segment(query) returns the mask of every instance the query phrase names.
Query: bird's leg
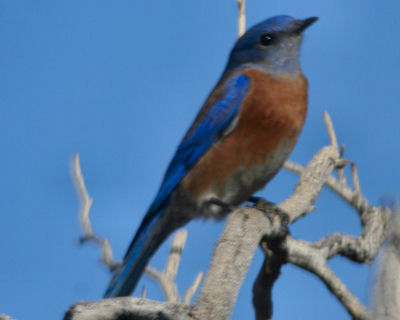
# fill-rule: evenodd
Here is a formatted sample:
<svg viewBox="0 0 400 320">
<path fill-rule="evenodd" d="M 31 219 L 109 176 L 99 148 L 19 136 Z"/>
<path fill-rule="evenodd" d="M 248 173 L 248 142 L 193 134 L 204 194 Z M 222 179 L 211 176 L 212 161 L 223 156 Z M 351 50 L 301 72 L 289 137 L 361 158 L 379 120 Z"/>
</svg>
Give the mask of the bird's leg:
<svg viewBox="0 0 400 320">
<path fill-rule="evenodd" d="M 212 204 L 219 206 L 225 210 L 229 211 L 233 211 L 235 208 L 235 207 L 219 199 L 215 198 L 211 198 L 210 200 L 209 198 L 209 203 Z"/>
</svg>

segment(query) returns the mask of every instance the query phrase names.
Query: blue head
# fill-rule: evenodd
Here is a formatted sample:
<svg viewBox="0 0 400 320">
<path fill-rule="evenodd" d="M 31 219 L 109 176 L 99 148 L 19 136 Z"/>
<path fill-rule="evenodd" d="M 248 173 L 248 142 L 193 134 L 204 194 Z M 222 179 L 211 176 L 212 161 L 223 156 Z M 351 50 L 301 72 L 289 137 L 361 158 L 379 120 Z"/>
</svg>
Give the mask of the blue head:
<svg viewBox="0 0 400 320">
<path fill-rule="evenodd" d="M 270 18 L 254 26 L 238 39 L 231 53 L 228 64 L 228 70 L 232 69 L 257 68 L 269 73 L 282 73 L 280 74 L 294 73 L 300 70 L 300 63 L 299 58 L 302 39 L 302 34 L 305 29 L 318 19 L 317 16 L 302 20 L 295 19 L 289 16 L 282 15 Z"/>
</svg>

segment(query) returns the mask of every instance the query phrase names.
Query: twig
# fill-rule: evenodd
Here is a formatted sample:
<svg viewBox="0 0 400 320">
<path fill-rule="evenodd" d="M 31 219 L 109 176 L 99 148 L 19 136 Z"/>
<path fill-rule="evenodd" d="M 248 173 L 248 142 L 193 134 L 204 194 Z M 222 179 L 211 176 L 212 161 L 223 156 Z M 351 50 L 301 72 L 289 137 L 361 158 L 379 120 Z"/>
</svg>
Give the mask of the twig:
<svg viewBox="0 0 400 320">
<path fill-rule="evenodd" d="M 148 265 L 145 270 L 146 274 L 159 282 L 166 297 L 167 301 L 172 302 L 181 302 L 179 295 L 177 286 L 175 280 L 178 269 L 180 263 L 182 252 L 186 242 L 187 238 L 187 230 L 179 230 L 176 234 L 173 240 L 172 246 L 165 267 L 163 271 L 160 271 Z"/>
<path fill-rule="evenodd" d="M 335 159 L 337 159 L 337 150 L 331 146 L 328 146 L 321 149 L 313 158 L 307 166 L 302 172 L 298 183 L 292 196 L 287 199 L 279 205 L 282 210 L 289 213 L 291 222 L 295 221 L 302 217 L 313 210 L 313 204 L 321 191 L 323 186 L 326 182 L 335 166 Z"/>
<path fill-rule="evenodd" d="M 246 25 L 246 17 L 245 10 L 246 4 L 245 0 L 237 0 L 239 10 L 238 23 L 238 37 L 240 37 L 245 33 Z"/>
<path fill-rule="evenodd" d="M 81 170 L 80 165 L 80 160 L 79 155 L 77 152 L 74 156 L 74 164 L 73 169 L 74 167 L 73 174 L 74 180 L 77 190 L 78 195 L 81 201 L 81 210 L 79 215 L 81 223 L 85 236 L 86 237 L 90 237 L 93 235 L 93 231 L 91 225 L 89 217 L 90 210 L 93 201 L 90 197 L 87 190 Z"/>
<path fill-rule="evenodd" d="M 187 238 L 187 230 L 179 230 L 176 234 L 173 241 L 169 256 L 167 260 L 166 265 L 163 271 L 160 271 L 148 265 L 145 270 L 146 274 L 154 279 L 159 282 L 166 297 L 167 301 L 172 302 L 179 302 L 181 301 L 178 290 L 175 280 L 179 267 L 182 254 Z M 202 272 L 197 277 L 192 287 L 187 290 L 185 297 L 185 302 L 189 303 L 191 298 L 195 293 L 199 285 L 202 278 Z"/>
<path fill-rule="evenodd" d="M 354 188 L 353 197 L 352 202 L 356 204 L 355 205 L 360 207 L 364 201 L 365 198 L 363 197 L 361 189 L 360 182 L 356 165 L 355 164 L 352 160 L 350 163 L 351 166 L 352 180 Z M 360 215 L 362 212 L 363 211 L 359 211 Z"/>
<path fill-rule="evenodd" d="M 354 190 L 350 188 L 347 184 L 343 184 L 339 182 L 336 178 L 331 175 L 326 179 L 325 184 L 333 191 L 337 194 L 344 200 L 355 208 L 359 212 L 363 212 L 366 208 L 370 207 L 368 200 L 361 194 L 357 195 Z M 303 174 L 305 167 L 297 163 L 287 160 L 284 165 L 284 168 L 290 171 L 299 174 Z"/>
<path fill-rule="evenodd" d="M 145 287 L 143 287 L 141 297 L 143 299 L 145 299 L 147 295 L 147 291 Z"/>
<path fill-rule="evenodd" d="M 357 194 L 361 194 L 361 190 L 359 178 L 356 166 L 354 162 L 352 160 L 350 163 L 351 166 L 352 178 L 354 188 L 354 192 Z"/>
<path fill-rule="evenodd" d="M 199 273 L 195 279 L 195 280 L 192 286 L 188 288 L 185 294 L 184 300 L 184 304 L 189 305 L 191 300 L 193 296 L 196 292 L 200 284 L 203 277 L 203 272 L 199 272 Z"/>
<path fill-rule="evenodd" d="M 79 216 L 84 234 L 80 239 L 80 243 L 89 242 L 93 242 L 101 248 L 102 253 L 102 257 L 101 261 L 112 271 L 116 269 L 120 266 L 120 262 L 115 262 L 113 256 L 112 249 L 108 240 L 97 235 L 93 233 L 90 221 L 89 215 L 91 206 L 93 201 L 90 197 L 86 188 L 82 172 L 80 166 L 80 161 L 78 153 L 74 154 L 73 169 L 73 180 L 75 184 L 78 195 L 81 201 L 81 208 Z"/>
<path fill-rule="evenodd" d="M 185 230 L 179 230 L 181 231 L 177 232 L 173 240 L 172 246 L 170 252 L 169 258 L 168 258 L 166 266 L 165 271 L 166 276 L 170 278 L 173 281 L 175 281 L 182 255 L 183 250 L 186 242 L 187 240 L 187 231 Z"/>
<path fill-rule="evenodd" d="M 359 300 L 342 282 L 328 266 L 325 258 L 318 249 L 314 248 L 304 241 L 294 239 L 287 236 L 284 246 L 287 251 L 288 261 L 302 268 L 311 272 L 316 275 L 325 283 L 328 288 L 341 302 L 353 318 L 363 320 L 368 320 L 369 311 Z"/>
<path fill-rule="evenodd" d="M 112 250 L 109 240 L 94 234 L 91 225 L 89 216 L 92 200 L 88 193 L 80 166 L 79 155 L 75 153 L 74 157 L 73 170 L 73 179 L 75 183 L 78 194 L 81 200 L 81 204 L 80 219 L 84 233 L 80 240 L 81 243 L 88 242 L 93 242 L 101 248 L 102 253 L 102 257 L 101 261 L 112 271 L 120 267 L 121 263 L 114 261 Z M 147 274 L 159 282 L 163 290 L 168 301 L 173 302 L 179 302 L 180 298 L 175 280 L 179 265 L 183 249 L 187 239 L 187 230 L 180 230 L 174 238 L 172 246 L 165 268 L 162 272 L 149 266 L 145 269 Z M 201 279 L 198 274 L 194 286 L 189 289 L 188 298 L 190 301 L 191 296 L 194 295 Z M 145 290 L 141 295 L 146 295 Z"/>
<path fill-rule="evenodd" d="M 325 111 L 324 114 L 323 113 L 325 123 L 328 133 L 331 143 L 331 144 L 334 148 L 338 150 L 338 144 L 336 134 L 334 130 L 332 122 L 328 112 Z"/>
</svg>

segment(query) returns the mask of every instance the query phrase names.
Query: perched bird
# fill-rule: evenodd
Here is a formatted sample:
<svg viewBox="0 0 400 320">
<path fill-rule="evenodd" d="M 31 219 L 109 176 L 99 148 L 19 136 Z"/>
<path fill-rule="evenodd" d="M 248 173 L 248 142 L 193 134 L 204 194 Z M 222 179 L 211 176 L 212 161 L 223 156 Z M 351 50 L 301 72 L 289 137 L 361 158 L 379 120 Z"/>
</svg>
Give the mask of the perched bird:
<svg viewBox="0 0 400 320">
<path fill-rule="evenodd" d="M 301 70 L 299 57 L 303 31 L 318 19 L 316 17 L 300 20 L 287 16 L 276 16 L 255 25 L 239 38 L 231 52 L 227 65 L 219 81 L 210 94 L 179 146 L 168 168 L 160 188 L 126 253 L 122 265 L 115 273 L 105 293 L 105 298 L 130 295 L 134 289 L 149 260 L 164 240 L 175 230 L 195 218 L 223 218 L 229 211 L 229 206 L 238 205 L 247 200 L 267 183 L 280 169 L 293 148 L 303 126 L 307 110 L 308 84 Z"/>
</svg>

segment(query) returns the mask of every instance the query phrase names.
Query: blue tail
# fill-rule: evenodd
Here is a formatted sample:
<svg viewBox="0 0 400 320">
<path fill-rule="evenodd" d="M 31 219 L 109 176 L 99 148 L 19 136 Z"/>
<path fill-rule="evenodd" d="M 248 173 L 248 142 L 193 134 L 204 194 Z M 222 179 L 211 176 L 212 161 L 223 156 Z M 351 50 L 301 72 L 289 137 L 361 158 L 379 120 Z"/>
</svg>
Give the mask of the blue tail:
<svg viewBox="0 0 400 320">
<path fill-rule="evenodd" d="M 130 295 L 135 288 L 149 260 L 164 240 L 173 230 L 167 230 L 166 226 L 163 226 L 163 219 L 160 219 L 166 208 L 162 208 L 154 213 L 149 211 L 142 222 L 142 223 L 133 240 L 130 245 L 124 258 L 122 266 L 117 270 L 109 284 L 104 296 L 106 298 Z"/>
</svg>

